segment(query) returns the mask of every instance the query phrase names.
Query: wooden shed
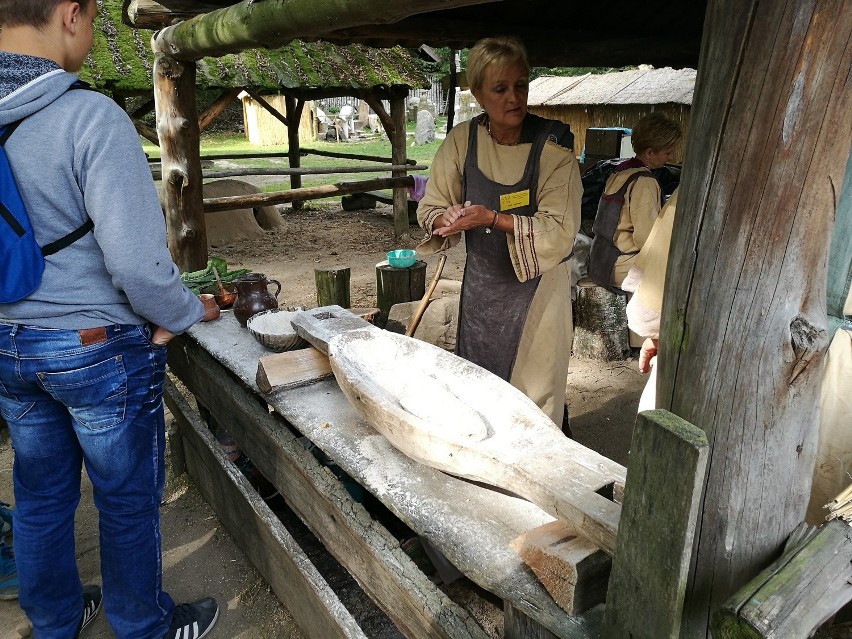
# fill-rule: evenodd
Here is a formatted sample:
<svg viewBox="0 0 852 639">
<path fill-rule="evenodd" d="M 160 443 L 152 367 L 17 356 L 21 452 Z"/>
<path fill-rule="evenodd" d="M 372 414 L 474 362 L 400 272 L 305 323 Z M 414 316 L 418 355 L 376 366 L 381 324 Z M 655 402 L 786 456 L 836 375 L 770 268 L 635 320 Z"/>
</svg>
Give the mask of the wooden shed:
<svg viewBox="0 0 852 639">
<path fill-rule="evenodd" d="M 570 124 L 575 136 L 575 149 L 579 155 L 584 147 L 587 128 L 618 127 L 631 129 L 639 119 L 654 111 L 660 112 L 680 124 L 686 140 L 697 70 L 691 68 L 677 69 L 667 67 L 660 69 L 637 69 L 596 75 L 591 73 L 580 76 L 541 76 L 530 82 L 529 110 L 541 116 L 559 120 Z M 675 149 L 674 162 L 683 162 L 683 142 Z"/>
</svg>

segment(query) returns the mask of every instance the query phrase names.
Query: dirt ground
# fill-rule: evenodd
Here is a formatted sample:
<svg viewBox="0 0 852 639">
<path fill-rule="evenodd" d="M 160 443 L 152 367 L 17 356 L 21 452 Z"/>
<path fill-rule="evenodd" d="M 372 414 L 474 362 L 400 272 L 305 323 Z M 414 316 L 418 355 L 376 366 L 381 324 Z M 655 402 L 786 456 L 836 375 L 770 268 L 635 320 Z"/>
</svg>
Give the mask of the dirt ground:
<svg viewBox="0 0 852 639">
<path fill-rule="evenodd" d="M 212 594 L 219 600 L 221 612 L 213 637 L 262 639 L 302 637 L 284 605 L 279 602 L 230 537 L 189 480 L 170 476 L 162 511 L 164 586 L 178 602 Z M 211 248 L 210 253 L 226 259 L 230 268 L 243 267 L 262 272 L 281 283 L 280 306 L 316 307 L 314 268 L 347 264 L 351 269 L 351 301 L 353 307 L 375 307 L 376 265 L 393 248 L 414 248 L 423 232 L 413 226 L 411 240 L 394 241 L 390 206 L 348 213 L 334 205 L 311 204 L 304 212 L 283 211 L 284 228 L 266 232 L 264 237 Z M 568 378 L 568 400 L 575 439 L 625 465 L 637 403 L 645 378 L 637 372 L 635 361 L 608 363 L 574 358 Z M 83 495 L 77 517 L 77 555 L 83 581 L 99 583 L 97 514 L 92 503 L 90 486 L 84 482 Z M 14 639 L 25 620 L 15 602 L 0 602 L 0 639 Z M 12 452 L 8 441 L 0 446 L 0 501 L 12 501 L 11 480 Z M 451 250 L 442 276 L 461 280 L 464 263 L 463 248 Z M 83 636 L 107 639 L 113 637 L 103 615 Z M 427 283 L 433 274 L 438 257 L 427 255 Z"/>
</svg>

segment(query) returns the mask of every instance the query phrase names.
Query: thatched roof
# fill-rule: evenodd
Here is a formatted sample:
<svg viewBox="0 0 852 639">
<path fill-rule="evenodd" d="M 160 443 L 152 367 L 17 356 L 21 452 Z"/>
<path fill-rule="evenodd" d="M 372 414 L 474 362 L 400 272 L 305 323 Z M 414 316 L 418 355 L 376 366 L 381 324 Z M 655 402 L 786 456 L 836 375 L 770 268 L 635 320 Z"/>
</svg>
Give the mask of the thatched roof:
<svg viewBox="0 0 852 639">
<path fill-rule="evenodd" d="M 429 83 L 408 51 L 400 47 L 378 50 L 358 44 L 343 46 L 323 42 L 307 43 L 296 40 L 278 49 L 272 50 L 255 49 L 218 58 L 204 58 L 198 62 L 197 84 L 199 88 L 222 88 L 247 87 L 264 90 L 296 89 L 322 89 L 319 93 L 335 94 L 391 86 L 428 87 Z M 150 44 L 152 31 L 130 28 L 122 22 L 122 0 L 107 0 L 100 6 L 93 47 L 80 74 L 80 78 L 101 90 L 120 93 L 150 92 L 152 85 L 153 55 Z"/>
<path fill-rule="evenodd" d="M 531 81 L 528 102 L 529 106 L 656 104 L 671 103 L 691 105 L 696 76 L 696 69 L 658 69 L 640 69 L 596 75 L 590 74 L 572 77 L 543 76 Z"/>
</svg>

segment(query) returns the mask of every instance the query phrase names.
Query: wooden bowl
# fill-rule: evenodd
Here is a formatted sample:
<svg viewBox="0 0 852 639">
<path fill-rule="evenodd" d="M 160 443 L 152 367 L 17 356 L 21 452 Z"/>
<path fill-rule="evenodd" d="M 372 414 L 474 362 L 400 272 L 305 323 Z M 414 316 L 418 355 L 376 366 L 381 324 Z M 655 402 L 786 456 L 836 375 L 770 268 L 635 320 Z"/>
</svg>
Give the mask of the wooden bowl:
<svg viewBox="0 0 852 639">
<path fill-rule="evenodd" d="M 289 320 L 298 312 L 284 309 L 273 309 L 252 315 L 247 321 L 247 327 L 250 332 L 260 344 L 269 349 L 277 352 L 281 352 L 297 348 L 307 343 L 295 332 Z"/>
<path fill-rule="evenodd" d="M 223 310 L 231 307 L 237 298 L 236 287 L 233 283 L 223 283 L 221 290 L 217 284 L 215 284 L 205 288 L 200 292 L 213 295 L 217 305 Z"/>
</svg>

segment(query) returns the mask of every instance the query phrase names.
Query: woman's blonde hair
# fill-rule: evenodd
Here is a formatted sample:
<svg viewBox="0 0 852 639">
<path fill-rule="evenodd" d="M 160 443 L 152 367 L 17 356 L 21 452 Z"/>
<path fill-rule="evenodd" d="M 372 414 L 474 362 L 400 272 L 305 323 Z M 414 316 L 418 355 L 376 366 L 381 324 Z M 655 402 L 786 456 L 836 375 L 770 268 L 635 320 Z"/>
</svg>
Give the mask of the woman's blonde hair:
<svg viewBox="0 0 852 639">
<path fill-rule="evenodd" d="M 639 120 L 632 130 L 631 142 L 636 155 L 647 150 L 658 151 L 669 149 L 679 143 L 682 137 L 682 132 L 680 127 L 677 123 L 658 112 L 653 112 Z"/>
<path fill-rule="evenodd" d="M 471 48 L 468 55 L 466 75 L 468 84 L 473 91 L 479 91 L 484 83 L 485 69 L 494 63 L 499 68 L 519 63 L 526 73 L 530 72 L 530 67 L 525 49 L 521 41 L 515 37 L 503 36 L 498 36 L 481 39 Z"/>
</svg>

